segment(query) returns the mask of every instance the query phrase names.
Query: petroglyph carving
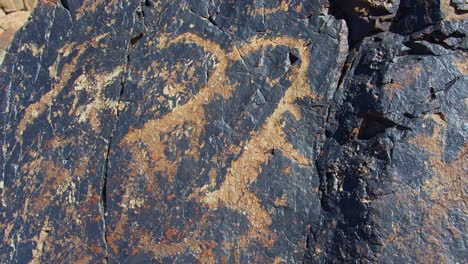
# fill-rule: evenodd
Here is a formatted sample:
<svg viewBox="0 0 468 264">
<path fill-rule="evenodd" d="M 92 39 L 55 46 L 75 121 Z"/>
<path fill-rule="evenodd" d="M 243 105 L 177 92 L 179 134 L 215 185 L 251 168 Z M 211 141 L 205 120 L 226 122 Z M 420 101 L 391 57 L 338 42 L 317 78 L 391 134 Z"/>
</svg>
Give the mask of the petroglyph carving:
<svg viewBox="0 0 468 264">
<path fill-rule="evenodd" d="M 201 88 L 199 92 L 185 104 L 173 108 L 171 112 L 158 119 L 149 121 L 140 129 L 134 129 L 129 132 L 120 143 L 121 147 L 129 149 L 134 161 L 131 169 L 134 175 L 140 174 L 152 176 L 156 174 L 173 182 L 178 166 L 178 161 L 172 161 L 167 158 L 164 152 L 166 145 L 164 135 L 171 133 L 180 128 L 190 126 L 190 149 L 186 154 L 198 160 L 198 150 L 201 144 L 199 140 L 207 122 L 203 107 L 217 96 L 222 96 L 225 100 L 230 98 L 235 88 L 229 84 L 226 69 L 230 64 L 240 60 L 249 54 L 268 47 L 285 46 L 297 52 L 300 60 L 300 65 L 291 65 L 289 75 L 291 83 L 272 114 L 268 118 L 259 131 L 250 133 L 250 137 L 238 158 L 232 162 L 225 176 L 225 180 L 216 191 L 208 191 L 215 186 L 208 185 L 198 189 L 190 196 L 214 211 L 220 206 L 224 206 L 245 215 L 250 223 L 250 232 L 239 240 L 240 247 L 246 248 L 249 241 L 255 241 L 265 247 L 271 248 L 275 240 L 275 234 L 268 228 L 272 222 L 271 217 L 261 204 L 260 200 L 249 188 L 262 171 L 262 167 L 267 164 L 271 156 L 271 149 L 281 150 L 284 156 L 300 165 L 309 166 L 311 161 L 288 142 L 284 135 L 282 117 L 286 112 L 290 112 L 296 119 L 301 119 L 301 114 L 294 104 L 297 99 L 308 97 L 315 98 L 307 81 L 307 74 L 310 63 L 310 52 L 307 43 L 303 40 L 289 37 L 253 38 L 247 43 L 239 47 L 233 47 L 228 53 L 217 44 L 191 33 L 185 33 L 170 41 L 159 45 L 160 48 L 167 48 L 178 43 L 189 43 L 194 44 L 214 54 L 218 62 L 205 87 Z M 128 184 L 122 203 L 123 208 L 127 208 L 132 190 L 132 184 Z"/>
</svg>

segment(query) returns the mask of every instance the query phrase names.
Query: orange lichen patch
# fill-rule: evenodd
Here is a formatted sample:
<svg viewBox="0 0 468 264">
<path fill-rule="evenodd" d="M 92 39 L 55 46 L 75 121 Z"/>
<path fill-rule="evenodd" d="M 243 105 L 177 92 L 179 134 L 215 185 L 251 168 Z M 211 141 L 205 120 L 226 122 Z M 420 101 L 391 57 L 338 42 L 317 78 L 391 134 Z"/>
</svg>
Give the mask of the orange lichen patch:
<svg viewBox="0 0 468 264">
<path fill-rule="evenodd" d="M 171 227 L 165 232 L 165 238 L 169 241 L 176 241 L 180 239 L 180 233 L 177 228 Z"/>
<path fill-rule="evenodd" d="M 468 13 L 466 13 L 458 14 L 453 6 L 450 4 L 451 0 L 441 0 L 440 5 L 440 6 L 442 12 L 445 16 L 445 20 L 451 21 L 464 20 L 468 19 Z"/>
<path fill-rule="evenodd" d="M 451 63 L 457 68 L 458 68 L 461 73 L 465 75 L 468 75 L 468 55 L 465 53 L 463 53 L 462 58 L 457 58 Z"/>
<path fill-rule="evenodd" d="M 65 64 L 60 74 L 60 81 L 52 87 L 52 89 L 45 94 L 37 101 L 26 108 L 25 113 L 18 126 L 16 132 L 16 138 L 18 142 L 22 143 L 22 136 L 27 126 L 31 124 L 49 107 L 53 104 L 53 100 L 58 96 L 71 78 L 73 73 L 75 72 L 78 66 L 79 60 L 85 52 L 90 46 L 93 46 L 102 39 L 106 37 L 106 35 L 101 35 L 90 41 L 77 46 L 73 43 L 62 48 L 58 53 L 67 56 L 74 50 L 78 51 L 77 55 L 74 57 L 70 63 Z M 55 74 L 53 78 L 56 79 L 57 70 L 56 66 L 52 66 L 49 70 Z"/>
<path fill-rule="evenodd" d="M 76 96 L 73 106 L 70 110 L 70 115 L 74 113 L 78 116 L 78 122 L 82 123 L 89 122 L 94 130 L 99 132 L 101 129 L 101 122 L 99 114 L 102 110 L 111 109 L 116 114 L 118 110 L 122 110 L 125 105 L 117 100 L 112 100 L 104 97 L 104 89 L 110 84 L 115 81 L 116 78 L 120 76 L 125 67 L 121 66 L 110 72 L 98 73 L 91 72 L 90 74 L 84 74 L 77 78 L 74 84 L 74 93 L 83 92 L 88 93 L 93 100 L 88 104 L 81 106 L 76 109 L 76 104 L 77 106 L 79 96 Z"/>
</svg>

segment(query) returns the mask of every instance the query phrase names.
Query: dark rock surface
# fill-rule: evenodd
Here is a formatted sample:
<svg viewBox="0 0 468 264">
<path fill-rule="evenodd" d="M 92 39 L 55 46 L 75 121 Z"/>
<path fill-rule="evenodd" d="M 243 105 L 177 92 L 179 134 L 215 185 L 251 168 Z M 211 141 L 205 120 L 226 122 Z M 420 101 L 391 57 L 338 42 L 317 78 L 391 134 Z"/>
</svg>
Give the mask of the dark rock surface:
<svg viewBox="0 0 468 264">
<path fill-rule="evenodd" d="M 467 16 L 464 1 L 406 0 L 397 1 L 291 0 L 263 1 L 151 1 L 45 1 L 40 1 L 32 17 L 10 46 L 0 73 L 1 122 L 0 143 L 2 147 L 1 166 L 0 263 L 334 263 L 463 263 L 466 257 L 468 92 L 467 88 Z"/>
</svg>

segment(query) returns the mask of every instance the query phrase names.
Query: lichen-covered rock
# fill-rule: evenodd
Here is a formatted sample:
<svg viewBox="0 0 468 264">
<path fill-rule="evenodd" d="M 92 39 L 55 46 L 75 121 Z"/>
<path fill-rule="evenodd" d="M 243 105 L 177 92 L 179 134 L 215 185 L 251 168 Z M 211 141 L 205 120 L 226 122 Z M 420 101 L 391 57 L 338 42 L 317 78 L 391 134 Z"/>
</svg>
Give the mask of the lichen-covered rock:
<svg viewBox="0 0 468 264">
<path fill-rule="evenodd" d="M 450 263 L 463 262 L 467 227 L 466 188 L 468 115 L 466 18 L 457 5 L 435 1 L 415 1 L 425 9 L 407 10 L 409 1 L 337 1 L 314 0 L 242 1 L 86 1 L 40 1 L 31 20 L 13 41 L 0 72 L 1 97 L 0 166 L 1 177 L 0 262 L 110 263 L 301 263 Z"/>
</svg>

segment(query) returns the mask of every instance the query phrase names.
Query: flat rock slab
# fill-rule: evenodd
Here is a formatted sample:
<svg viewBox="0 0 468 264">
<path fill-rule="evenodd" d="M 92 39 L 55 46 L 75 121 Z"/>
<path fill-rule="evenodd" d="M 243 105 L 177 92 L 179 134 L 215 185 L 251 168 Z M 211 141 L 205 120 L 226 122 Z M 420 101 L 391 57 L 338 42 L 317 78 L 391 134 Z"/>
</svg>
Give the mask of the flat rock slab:
<svg viewBox="0 0 468 264">
<path fill-rule="evenodd" d="M 395 31 L 365 35 L 355 50 L 349 48 L 348 39 L 355 40 L 353 24 L 332 12 L 327 1 L 153 1 L 41 1 L 24 29 L 15 37 L 0 72 L 1 97 L 0 216 L 0 263 L 142 263 L 269 263 L 400 262 L 450 263 L 462 260 L 466 227 L 466 117 L 466 28 L 463 14 L 451 13 L 441 18 L 423 13 L 435 21 L 421 20 L 422 31 L 396 22 L 386 28 Z M 396 4 L 388 12 L 405 22 L 421 15 L 409 12 L 406 17 Z M 437 32 L 438 39 L 426 37 Z"/>
</svg>

